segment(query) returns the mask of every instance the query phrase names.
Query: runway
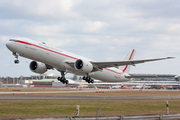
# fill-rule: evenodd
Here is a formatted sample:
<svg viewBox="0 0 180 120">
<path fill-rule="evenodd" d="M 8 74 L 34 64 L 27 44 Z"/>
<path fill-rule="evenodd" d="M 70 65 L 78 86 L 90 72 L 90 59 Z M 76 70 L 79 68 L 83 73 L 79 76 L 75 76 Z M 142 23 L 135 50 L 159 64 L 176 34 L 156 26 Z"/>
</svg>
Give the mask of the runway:
<svg viewBox="0 0 180 120">
<path fill-rule="evenodd" d="M 17 91 L 19 92 L 15 91 L 9 92 L 0 92 L 0 96 L 2 94 L 14 94 L 12 93 L 17 94 L 35 94 L 33 93 L 38 94 L 36 93 L 40 94 L 43 93 L 41 94 L 46 93 L 77 93 L 88 92 L 86 93 L 91 92 L 95 92 L 100 90 L 93 89 L 91 90 L 78 90 L 72 91 L 74 90 L 70 91 L 40 91 L 26 92 Z M 123 89 L 113 89 L 111 90 L 107 89 L 103 89 L 105 90 L 101 90 L 105 92 L 108 91 L 130 91 L 132 90 L 125 89 L 121 90 Z M 131 91 L 139 91 L 139 89 L 134 89 Z M 178 91 L 176 90 L 165 90 L 168 91 Z M 150 91 L 156 91 L 154 90 L 147 90 Z M 160 91 L 165 91 L 163 90 L 157 90 Z"/>
<path fill-rule="evenodd" d="M 0 92 L 0 99 L 1 100 L 159 100 L 164 99 L 168 100 L 173 99 L 180 99 L 180 96 L 87 96 L 89 95 L 85 96 L 27 96 L 30 94 L 42 94 L 49 93 L 47 94 L 56 93 L 75 93 L 90 92 L 94 92 L 98 90 L 83 90 L 81 91 L 46 91 L 24 92 Z M 102 90 L 105 91 L 120 91 L 118 90 Z M 2 96 L 4 95 L 2 94 L 6 94 L 6 96 Z M 17 95 L 19 94 L 23 95 L 21 96 Z"/>
<path fill-rule="evenodd" d="M 164 99 L 169 100 L 176 99 L 180 99 L 180 96 L 60 96 L 46 97 L 42 96 L 44 97 L 30 96 L 2 96 L 1 95 L 0 100 L 159 100 Z"/>
<path fill-rule="evenodd" d="M 43 91 L 37 92 L 39 91 L 31 92 L 0 92 L 0 94 L 14 94 L 12 93 L 17 94 L 35 94 L 33 93 L 38 94 L 36 93 L 40 94 L 43 93 L 41 94 L 46 93 L 73 93 L 86 92 L 94 92 L 97 90 L 90 90 L 86 91 Z"/>
</svg>

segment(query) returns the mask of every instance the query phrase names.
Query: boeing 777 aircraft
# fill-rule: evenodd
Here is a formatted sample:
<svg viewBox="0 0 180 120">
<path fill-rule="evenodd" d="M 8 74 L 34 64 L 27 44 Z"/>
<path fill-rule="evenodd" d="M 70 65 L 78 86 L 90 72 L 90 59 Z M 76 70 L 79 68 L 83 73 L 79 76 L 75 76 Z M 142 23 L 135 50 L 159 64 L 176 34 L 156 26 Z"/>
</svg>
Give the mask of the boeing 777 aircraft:
<svg viewBox="0 0 180 120">
<path fill-rule="evenodd" d="M 41 74 L 45 73 L 48 69 L 55 69 L 61 72 L 61 77 L 58 77 L 58 80 L 64 83 L 68 84 L 68 80 L 66 80 L 65 75 L 67 73 L 72 73 L 77 75 L 84 76 L 83 78 L 86 82 L 91 83 L 95 82 L 92 78 L 100 80 L 106 82 L 123 82 L 130 81 L 132 78 L 136 77 L 149 77 L 147 76 L 132 76 L 128 74 L 130 69 L 130 66 L 133 65 L 146 62 L 153 61 L 168 59 L 173 58 L 171 57 L 154 59 L 134 60 L 133 59 L 135 54 L 135 50 L 133 49 L 127 56 L 124 61 L 107 61 L 109 62 L 102 61 L 102 62 L 91 60 L 81 56 L 53 47 L 48 45 L 43 42 L 42 43 L 27 39 L 10 39 L 6 44 L 7 47 L 12 53 L 15 57 L 17 59 L 13 62 L 17 63 L 15 64 L 19 63 L 18 56 L 21 56 L 32 60 L 32 61 L 29 66 L 30 70 L 33 72 Z"/>
</svg>

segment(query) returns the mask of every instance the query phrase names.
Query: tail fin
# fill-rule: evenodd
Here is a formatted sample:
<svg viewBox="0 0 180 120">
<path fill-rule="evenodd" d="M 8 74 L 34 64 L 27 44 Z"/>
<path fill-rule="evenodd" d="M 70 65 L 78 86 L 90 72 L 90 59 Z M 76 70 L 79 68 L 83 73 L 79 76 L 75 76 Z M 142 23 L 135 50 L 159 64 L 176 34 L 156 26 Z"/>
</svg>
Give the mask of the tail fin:
<svg viewBox="0 0 180 120">
<path fill-rule="evenodd" d="M 124 88 L 124 82 L 121 86 L 121 88 Z"/>
<path fill-rule="evenodd" d="M 147 83 L 145 81 L 141 88 L 142 89 L 143 89 L 147 86 L 145 84 Z"/>
<path fill-rule="evenodd" d="M 125 57 L 124 61 L 126 61 L 133 60 L 135 53 L 135 49 L 134 49 Z M 131 65 L 127 65 L 123 66 L 120 66 L 119 69 L 123 71 L 125 73 L 129 73 L 129 72 Z"/>
</svg>

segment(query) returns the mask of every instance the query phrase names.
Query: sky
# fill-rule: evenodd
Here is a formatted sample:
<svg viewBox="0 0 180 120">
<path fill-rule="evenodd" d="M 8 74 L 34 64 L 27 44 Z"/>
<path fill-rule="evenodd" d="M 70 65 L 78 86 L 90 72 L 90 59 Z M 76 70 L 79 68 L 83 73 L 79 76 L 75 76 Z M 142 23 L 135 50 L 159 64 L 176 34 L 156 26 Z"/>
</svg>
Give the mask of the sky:
<svg viewBox="0 0 180 120">
<path fill-rule="evenodd" d="M 19 56 L 20 64 L 14 64 L 15 58 L 10 51 L 6 48 L 5 43 L 11 38 L 21 37 L 30 39 L 41 42 L 45 42 L 47 44 L 97 61 L 122 61 L 132 49 L 136 49 L 136 54 L 134 58 L 135 60 L 143 59 L 167 57 L 176 57 L 173 59 L 144 63 L 131 67 L 130 73 L 151 74 L 171 74 L 180 75 L 180 12 L 180 0 L 50 0 L 0 0 L 0 54 L 1 58 L 0 71 L 0 77 L 4 77 L 8 76 L 13 77 L 36 75 L 38 75 L 30 71 L 29 64 L 32 60 L 20 57 Z M 61 75 L 57 70 L 49 70 L 46 74 L 53 73 L 56 75 Z"/>
</svg>

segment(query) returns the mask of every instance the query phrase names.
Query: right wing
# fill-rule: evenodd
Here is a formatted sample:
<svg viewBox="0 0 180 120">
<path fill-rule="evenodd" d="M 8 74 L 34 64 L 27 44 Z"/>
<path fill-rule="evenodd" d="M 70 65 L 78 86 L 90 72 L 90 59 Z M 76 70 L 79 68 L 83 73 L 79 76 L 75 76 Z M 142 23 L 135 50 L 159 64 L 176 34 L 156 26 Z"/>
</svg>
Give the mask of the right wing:
<svg viewBox="0 0 180 120">
<path fill-rule="evenodd" d="M 160 60 L 171 59 L 175 57 L 167 57 L 165 58 L 151 59 L 138 60 L 134 60 L 122 61 L 116 61 L 102 62 L 97 62 L 93 61 L 91 62 L 95 68 L 100 69 L 106 68 L 109 67 L 115 67 L 127 65 L 131 65 L 135 66 L 135 64 L 138 64 L 152 61 L 156 61 Z"/>
<path fill-rule="evenodd" d="M 167 57 L 165 58 L 151 59 L 138 60 L 134 60 L 120 61 L 115 61 L 101 62 L 90 61 L 92 64 L 94 68 L 93 71 L 100 71 L 104 68 L 111 67 L 115 67 L 127 65 L 131 65 L 135 66 L 135 64 L 138 64 L 152 61 L 156 61 L 160 60 L 171 59 L 175 57 Z M 66 63 L 73 67 L 75 63 L 73 60 L 73 62 L 69 61 L 65 61 L 65 63 Z"/>
</svg>

